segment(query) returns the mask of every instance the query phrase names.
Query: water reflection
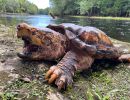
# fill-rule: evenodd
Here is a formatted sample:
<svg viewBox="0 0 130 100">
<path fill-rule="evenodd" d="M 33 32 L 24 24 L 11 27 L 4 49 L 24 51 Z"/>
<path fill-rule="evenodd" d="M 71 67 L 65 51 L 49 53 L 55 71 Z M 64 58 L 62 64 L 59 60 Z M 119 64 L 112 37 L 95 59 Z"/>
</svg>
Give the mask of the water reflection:
<svg viewBox="0 0 130 100">
<path fill-rule="evenodd" d="M 48 24 L 52 24 L 57 23 L 55 24 L 66 23 L 73 23 L 78 24 L 84 26 L 93 26 L 98 28 L 102 30 L 111 37 L 112 37 L 119 40 L 130 42 L 130 21 L 119 21 L 115 20 L 101 19 L 97 19 L 81 18 L 75 18 L 69 17 L 59 18 L 55 20 L 53 19 L 49 16 L 45 15 L 29 16 L 7 15 L 9 16 L 4 16 L 0 17 L 0 24 L 4 24 L 8 26 L 13 25 L 17 25 L 18 23 L 25 22 L 32 25 L 36 27 L 44 27 L 48 25 Z"/>
</svg>

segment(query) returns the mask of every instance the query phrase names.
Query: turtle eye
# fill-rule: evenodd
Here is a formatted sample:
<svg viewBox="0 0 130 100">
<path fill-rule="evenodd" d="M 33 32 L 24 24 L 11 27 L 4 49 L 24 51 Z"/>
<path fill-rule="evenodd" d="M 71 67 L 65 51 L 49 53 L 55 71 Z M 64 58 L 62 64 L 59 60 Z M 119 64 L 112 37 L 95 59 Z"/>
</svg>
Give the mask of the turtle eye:
<svg viewBox="0 0 130 100">
<path fill-rule="evenodd" d="M 20 30 L 20 27 L 22 26 L 18 25 L 17 28 L 17 30 Z"/>
<path fill-rule="evenodd" d="M 38 32 L 35 28 L 31 28 L 30 30 L 32 33 L 32 35 L 36 35 L 37 31 Z"/>
</svg>

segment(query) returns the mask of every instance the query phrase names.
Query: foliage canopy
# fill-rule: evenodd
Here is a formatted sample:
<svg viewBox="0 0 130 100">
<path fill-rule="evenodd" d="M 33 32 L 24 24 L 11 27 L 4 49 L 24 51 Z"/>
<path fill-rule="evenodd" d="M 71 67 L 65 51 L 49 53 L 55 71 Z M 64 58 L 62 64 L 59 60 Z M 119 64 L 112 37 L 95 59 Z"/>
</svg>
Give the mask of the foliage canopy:
<svg viewBox="0 0 130 100">
<path fill-rule="evenodd" d="M 81 15 L 96 16 L 100 15 L 101 16 L 130 16 L 130 0 L 50 0 L 50 7 L 51 5 L 50 10 L 51 12 L 57 15 Z"/>
<path fill-rule="evenodd" d="M 38 8 L 35 4 L 28 2 L 30 1 L 24 0 L 0 0 L 0 11 L 1 13 L 5 12 L 14 13 L 25 13 L 34 14 L 38 13 Z"/>
</svg>

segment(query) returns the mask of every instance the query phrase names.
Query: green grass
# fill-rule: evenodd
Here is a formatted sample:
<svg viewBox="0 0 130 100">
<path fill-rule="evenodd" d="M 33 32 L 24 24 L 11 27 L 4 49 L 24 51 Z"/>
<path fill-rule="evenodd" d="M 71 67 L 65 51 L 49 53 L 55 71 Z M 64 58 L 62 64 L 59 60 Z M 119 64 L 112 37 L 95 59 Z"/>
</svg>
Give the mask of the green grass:
<svg viewBox="0 0 130 100">
<path fill-rule="evenodd" d="M 9 84 L 5 87 L 4 92 L 0 94 L 0 98 L 2 98 L 2 100 L 16 100 L 20 99 L 28 100 L 32 99 L 30 100 L 41 100 L 46 99 L 46 95 L 48 92 L 50 88 L 50 86 L 45 84 L 43 85 L 41 84 L 37 81 L 33 81 L 30 83 L 26 83 L 22 81 L 18 80 L 13 81 L 11 84 Z"/>
<path fill-rule="evenodd" d="M 79 74 L 75 76 L 76 80 L 75 80 L 73 88 L 69 88 L 66 92 L 65 90 L 65 95 L 69 97 L 72 100 L 129 100 L 130 96 L 129 95 L 130 85 L 129 87 L 130 77 L 130 69 L 123 65 L 125 64 L 121 64 L 119 65 L 113 69 L 114 68 L 104 69 L 100 70 L 102 71 L 97 71 L 89 73 L 89 74 L 85 72 L 84 75 L 80 74 L 79 76 Z M 100 66 L 100 63 L 99 65 L 96 66 Z M 110 64 L 109 66 L 111 66 Z"/>
<path fill-rule="evenodd" d="M 109 16 L 105 17 L 101 16 L 90 16 L 92 17 L 86 16 L 71 16 L 69 17 L 80 18 L 85 18 L 98 19 L 103 19 L 116 20 L 130 20 L 130 17 L 113 17 Z"/>
</svg>

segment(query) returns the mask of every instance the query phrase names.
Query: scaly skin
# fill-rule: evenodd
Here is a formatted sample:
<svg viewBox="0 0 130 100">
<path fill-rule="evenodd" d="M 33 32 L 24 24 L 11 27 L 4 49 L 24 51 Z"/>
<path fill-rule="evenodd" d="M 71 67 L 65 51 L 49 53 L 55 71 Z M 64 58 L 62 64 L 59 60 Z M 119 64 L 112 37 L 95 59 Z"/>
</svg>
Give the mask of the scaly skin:
<svg viewBox="0 0 130 100">
<path fill-rule="evenodd" d="M 57 85 L 59 90 L 63 88 L 65 90 L 66 86 L 71 85 L 73 81 L 73 78 L 75 71 L 80 70 L 88 69 L 91 66 L 95 59 L 111 59 L 121 61 L 126 61 L 130 62 L 130 54 L 121 55 L 117 49 L 113 45 L 111 41 L 107 35 L 105 33 L 98 29 L 93 27 L 84 27 L 73 24 L 67 24 L 69 23 L 57 25 L 49 25 L 45 28 L 41 29 L 35 28 L 25 23 L 22 23 L 17 26 L 18 32 L 17 30 L 17 34 L 18 38 L 22 38 L 25 43 L 24 49 L 22 53 L 18 53 L 18 56 L 23 59 L 40 60 L 55 60 L 61 58 L 62 58 L 60 62 L 56 65 L 52 66 L 48 72 L 47 72 L 45 77 L 49 84 L 53 83 L 54 81 L 56 85 Z"/>
<path fill-rule="evenodd" d="M 25 43 L 24 46 L 25 44 L 23 52 L 18 54 L 18 56 L 19 56 L 24 59 L 41 60 L 43 59 L 48 60 L 53 60 L 58 59 L 63 56 L 66 52 L 67 47 L 65 46 L 67 46 L 66 43 L 67 45 L 66 37 L 63 35 L 56 32 L 52 30 L 47 28 L 39 29 L 33 27 L 28 25 L 29 24 L 23 23 L 22 23 L 17 26 L 18 31 L 17 32 L 17 36 L 18 38 L 22 38 Z M 35 45 L 38 46 L 38 50 L 35 52 L 30 52 L 32 51 L 30 50 L 35 48 L 27 49 L 30 48 L 31 46 L 31 45 Z M 30 45 L 30 47 L 28 46 Z"/>
<path fill-rule="evenodd" d="M 86 54 L 85 56 L 83 53 L 80 53 L 78 54 L 74 51 L 68 51 L 61 61 L 54 67 L 54 66 L 50 68 L 51 69 L 47 72 L 46 77 L 46 79 L 50 80 L 47 82 L 51 83 L 55 80 L 56 80 L 55 83 L 58 87 L 58 89 L 64 88 L 64 90 L 67 85 L 71 85 L 73 81 L 73 77 L 76 70 L 81 70 L 86 69 L 90 67 L 94 60 L 95 59 L 90 56 Z"/>
</svg>

